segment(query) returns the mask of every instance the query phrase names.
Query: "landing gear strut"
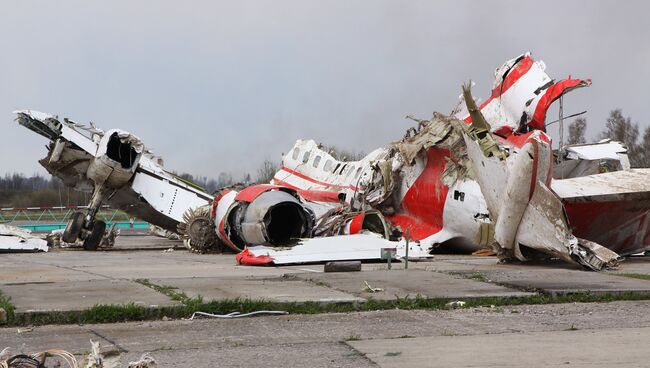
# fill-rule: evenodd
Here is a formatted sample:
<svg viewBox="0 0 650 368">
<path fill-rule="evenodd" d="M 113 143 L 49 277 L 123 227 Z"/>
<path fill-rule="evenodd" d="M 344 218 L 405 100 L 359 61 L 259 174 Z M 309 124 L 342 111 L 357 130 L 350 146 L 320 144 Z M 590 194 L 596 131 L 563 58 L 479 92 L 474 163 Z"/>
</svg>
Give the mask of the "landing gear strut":
<svg viewBox="0 0 650 368">
<path fill-rule="evenodd" d="M 85 250 L 96 250 L 101 242 L 106 229 L 106 222 L 94 219 L 100 208 L 106 190 L 100 186 L 96 186 L 93 192 L 93 195 L 86 214 L 80 211 L 75 212 L 67 224 L 62 236 L 62 240 L 67 243 L 74 243 L 79 239 L 83 240 L 83 246 Z"/>
</svg>

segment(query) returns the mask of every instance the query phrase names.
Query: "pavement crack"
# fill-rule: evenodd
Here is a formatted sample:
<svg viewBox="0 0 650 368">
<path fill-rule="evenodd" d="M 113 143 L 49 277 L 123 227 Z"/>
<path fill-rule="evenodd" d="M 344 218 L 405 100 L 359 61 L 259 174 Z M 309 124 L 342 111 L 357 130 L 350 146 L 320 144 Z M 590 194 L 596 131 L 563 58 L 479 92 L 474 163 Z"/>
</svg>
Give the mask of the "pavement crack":
<svg viewBox="0 0 650 368">
<path fill-rule="evenodd" d="M 379 364 L 378 364 L 367 356 L 367 354 L 360 351 L 352 346 L 352 345 L 345 341 L 339 341 L 340 345 L 341 344 L 349 350 L 350 350 L 353 355 L 359 357 L 367 362 L 373 366 L 378 367 L 379 367 Z"/>
<path fill-rule="evenodd" d="M 114 346 L 120 353 L 127 353 L 130 352 L 115 341 L 107 337 L 92 329 L 88 330 L 98 337 L 108 342 Z"/>
<path fill-rule="evenodd" d="M 56 264 L 37 262 L 30 260 L 31 261 L 27 261 L 27 263 L 38 264 L 36 265 L 45 266 L 55 267 L 57 268 L 71 271 L 83 273 L 94 276 L 100 277 L 111 280 L 116 280 L 113 277 L 81 269 L 72 267 L 68 267 Z"/>
</svg>

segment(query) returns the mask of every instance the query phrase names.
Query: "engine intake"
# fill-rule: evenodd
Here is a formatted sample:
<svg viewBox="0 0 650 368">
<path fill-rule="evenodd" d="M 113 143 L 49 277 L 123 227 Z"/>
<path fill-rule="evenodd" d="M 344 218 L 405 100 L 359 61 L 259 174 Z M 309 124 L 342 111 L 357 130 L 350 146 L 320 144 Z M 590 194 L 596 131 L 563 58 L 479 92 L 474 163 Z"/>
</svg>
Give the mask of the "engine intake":
<svg viewBox="0 0 650 368">
<path fill-rule="evenodd" d="M 310 215 L 296 197 L 284 191 L 272 190 L 261 194 L 250 203 L 244 210 L 243 222 L 241 224 L 241 236 L 247 244 L 261 244 L 268 243 L 274 245 L 286 245 L 298 239 L 311 236 L 311 231 L 313 227 Z"/>
</svg>

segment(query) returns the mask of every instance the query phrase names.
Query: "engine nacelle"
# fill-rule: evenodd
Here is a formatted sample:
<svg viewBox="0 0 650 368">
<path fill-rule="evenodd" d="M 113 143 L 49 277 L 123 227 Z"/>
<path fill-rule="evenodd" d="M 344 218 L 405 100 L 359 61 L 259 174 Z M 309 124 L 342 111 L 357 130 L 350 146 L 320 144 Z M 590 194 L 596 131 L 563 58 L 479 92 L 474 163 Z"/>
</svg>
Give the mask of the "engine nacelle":
<svg viewBox="0 0 650 368">
<path fill-rule="evenodd" d="M 100 140 L 96 156 L 89 165 L 87 172 L 87 176 L 97 185 L 115 189 L 119 188 L 127 184 L 134 174 L 140 160 L 144 148 L 143 144 L 138 137 L 130 133 L 120 130 L 113 129 L 106 132 Z"/>
<path fill-rule="evenodd" d="M 311 237 L 315 221 L 313 212 L 303 204 L 295 191 L 285 188 L 268 185 L 257 185 L 245 189 L 240 192 L 230 191 L 215 200 L 216 208 L 215 219 L 218 238 L 234 250 L 241 251 L 247 245 L 291 246 L 295 241 L 301 238 Z"/>
</svg>

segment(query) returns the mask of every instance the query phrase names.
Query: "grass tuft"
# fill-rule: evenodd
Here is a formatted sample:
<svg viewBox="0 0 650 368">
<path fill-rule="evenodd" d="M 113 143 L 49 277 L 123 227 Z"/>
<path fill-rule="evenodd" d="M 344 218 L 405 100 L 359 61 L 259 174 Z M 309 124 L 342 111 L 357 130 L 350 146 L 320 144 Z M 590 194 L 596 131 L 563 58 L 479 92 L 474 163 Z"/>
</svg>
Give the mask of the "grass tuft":
<svg viewBox="0 0 650 368">
<path fill-rule="evenodd" d="M 465 278 L 474 280 L 482 282 L 489 282 L 489 281 L 485 275 L 481 273 L 475 272 L 477 273 L 469 274 L 471 275 L 466 275 Z"/>
<path fill-rule="evenodd" d="M 0 308 L 4 309 L 6 313 L 6 321 L 0 320 L 0 326 L 12 324 L 15 317 L 14 318 L 15 307 L 11 302 L 11 298 L 0 291 Z"/>
<path fill-rule="evenodd" d="M 155 286 L 149 282 L 154 287 L 177 296 L 182 305 L 151 307 L 133 304 L 117 305 L 98 305 L 83 311 L 14 313 L 13 306 L 8 302 L 8 298 L 0 296 L 0 302 L 8 303 L 9 318 L 8 325 L 15 326 L 57 324 L 110 323 L 130 321 L 157 320 L 166 317 L 176 319 L 187 318 L 198 311 L 216 314 L 224 314 L 235 312 L 245 313 L 262 310 L 274 310 L 285 311 L 292 314 L 344 313 L 398 309 L 403 310 L 443 310 L 450 299 L 428 298 L 421 296 L 398 298 L 394 300 L 381 300 L 369 299 L 364 303 L 346 303 L 293 302 L 287 303 L 256 299 L 241 298 L 218 300 L 204 302 L 202 298 L 190 298 L 173 288 Z M 650 293 L 630 293 L 602 294 L 580 293 L 556 296 L 546 295 L 536 295 L 520 297 L 486 297 L 465 299 L 465 308 L 479 307 L 492 304 L 501 311 L 506 306 L 566 303 L 609 302 L 627 300 L 650 300 Z"/>
</svg>

